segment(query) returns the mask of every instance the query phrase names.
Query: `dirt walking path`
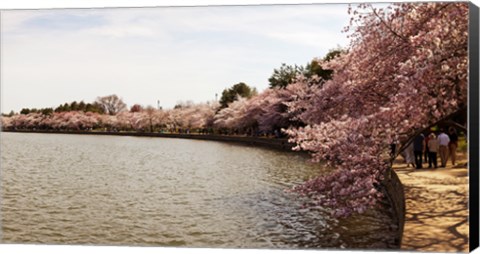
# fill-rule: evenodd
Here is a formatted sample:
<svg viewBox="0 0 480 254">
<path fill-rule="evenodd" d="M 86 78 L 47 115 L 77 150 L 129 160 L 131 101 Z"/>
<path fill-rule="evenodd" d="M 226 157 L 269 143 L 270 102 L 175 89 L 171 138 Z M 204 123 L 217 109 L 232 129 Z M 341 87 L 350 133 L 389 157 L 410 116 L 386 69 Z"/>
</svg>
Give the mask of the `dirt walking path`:
<svg viewBox="0 0 480 254">
<path fill-rule="evenodd" d="M 402 250 L 428 251 L 441 252 L 468 252 L 469 229 L 468 218 L 468 174 L 465 157 L 459 160 L 457 166 L 452 166 L 449 161 L 446 168 L 430 169 L 423 169 L 417 170 L 400 163 L 395 164 L 394 168 L 404 186 L 406 202 L 406 219 L 403 237 L 402 246 Z"/>
</svg>

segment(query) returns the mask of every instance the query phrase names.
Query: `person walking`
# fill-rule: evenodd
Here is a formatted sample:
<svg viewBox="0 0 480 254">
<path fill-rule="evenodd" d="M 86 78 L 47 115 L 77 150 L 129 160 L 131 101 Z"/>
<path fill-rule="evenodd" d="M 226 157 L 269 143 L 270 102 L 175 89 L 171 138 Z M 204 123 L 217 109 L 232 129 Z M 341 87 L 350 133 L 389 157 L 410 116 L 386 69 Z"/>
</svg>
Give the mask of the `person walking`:
<svg viewBox="0 0 480 254">
<path fill-rule="evenodd" d="M 437 138 L 439 145 L 439 151 L 441 162 L 441 167 L 445 167 L 447 162 L 448 156 L 448 145 L 450 141 L 450 139 L 447 134 L 445 134 L 443 128 L 442 130 L 441 128 L 440 133 Z"/>
<path fill-rule="evenodd" d="M 429 150 L 428 143 L 431 135 L 426 135 L 424 142 L 425 144 L 424 159 L 425 163 L 429 162 L 428 161 L 429 155 Z"/>
<path fill-rule="evenodd" d="M 449 135 L 450 141 L 448 146 L 449 148 L 449 154 L 451 158 L 452 164 L 453 165 L 455 165 L 456 159 L 456 150 L 458 146 L 458 135 L 456 129 L 452 127 L 450 127 L 449 130 Z"/>
<path fill-rule="evenodd" d="M 414 154 L 413 143 L 411 143 L 404 149 L 403 154 L 403 155 L 405 159 L 406 165 L 407 163 L 407 169 L 411 164 L 413 168 L 417 167 L 415 165 L 415 158 Z"/>
<path fill-rule="evenodd" d="M 439 148 L 439 144 L 437 139 L 434 133 L 432 133 L 429 135 L 428 144 L 427 142 L 428 152 L 428 160 L 429 168 L 432 168 L 432 164 L 436 170 L 437 166 L 437 153 Z"/>
<path fill-rule="evenodd" d="M 423 134 L 420 134 L 415 137 L 413 141 L 414 154 L 415 158 L 416 169 L 420 169 L 423 168 L 422 163 L 422 159 L 425 148 L 425 141 L 424 143 L 425 138 Z"/>
</svg>

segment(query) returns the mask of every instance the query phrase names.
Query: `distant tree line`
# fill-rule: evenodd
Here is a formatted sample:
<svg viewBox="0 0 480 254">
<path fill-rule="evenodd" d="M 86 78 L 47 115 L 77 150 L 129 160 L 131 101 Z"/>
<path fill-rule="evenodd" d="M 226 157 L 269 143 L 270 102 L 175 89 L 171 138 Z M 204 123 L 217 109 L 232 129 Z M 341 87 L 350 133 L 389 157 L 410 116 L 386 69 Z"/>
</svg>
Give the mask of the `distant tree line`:
<svg viewBox="0 0 480 254">
<path fill-rule="evenodd" d="M 6 118 L 2 118 L 2 127 L 9 129 L 28 129 L 89 130 L 146 131 L 173 131 L 204 132 L 206 129 L 220 133 L 257 135 L 262 133 L 269 134 L 281 135 L 281 130 L 286 128 L 304 126 L 295 116 L 298 112 L 290 112 L 287 104 L 298 99 L 298 95 L 310 89 L 308 86 L 320 87 L 321 81 L 310 82 L 306 88 L 298 80 L 307 79 L 326 80 L 331 79 L 333 71 L 321 67 L 321 62 L 327 62 L 338 56 L 345 51 L 340 49 L 333 49 L 322 59 L 314 59 L 304 66 L 282 64 L 278 69 L 274 69 L 273 73 L 268 80 L 270 88 L 260 93 L 253 87 L 241 82 L 224 89 L 218 101 L 197 104 L 192 101 L 180 101 L 170 110 L 135 104 L 128 108 L 124 101 L 115 94 L 99 97 L 93 102 L 89 103 L 73 101 L 61 104 L 55 108 L 23 108 L 18 116 L 13 111 L 8 114 L 1 114 Z"/>
<path fill-rule="evenodd" d="M 112 94 L 107 96 L 99 97 L 94 102 L 90 103 L 85 103 L 83 100 L 79 102 L 75 101 L 68 103 L 61 104 L 55 108 L 50 107 L 37 109 L 38 108 L 22 108 L 19 113 L 25 115 L 32 113 L 40 113 L 44 115 L 50 115 L 53 113 L 76 111 L 89 112 L 101 114 L 105 114 L 114 115 L 122 111 L 126 110 L 126 105 L 121 98 L 116 95 Z M 9 114 L 2 114 L 2 116 L 10 117 L 16 113 L 12 110 Z M 137 104 L 133 107 L 140 107 L 137 110 L 138 112 L 141 107 L 141 106 Z M 135 112 L 135 108 L 133 109 Z"/>
<path fill-rule="evenodd" d="M 83 101 L 78 102 L 74 101 L 70 103 L 65 103 L 60 105 L 54 109 L 54 112 L 62 112 L 75 111 L 92 112 L 102 114 L 106 113 L 105 112 L 102 106 L 97 102 L 90 103 L 86 103 Z"/>
</svg>

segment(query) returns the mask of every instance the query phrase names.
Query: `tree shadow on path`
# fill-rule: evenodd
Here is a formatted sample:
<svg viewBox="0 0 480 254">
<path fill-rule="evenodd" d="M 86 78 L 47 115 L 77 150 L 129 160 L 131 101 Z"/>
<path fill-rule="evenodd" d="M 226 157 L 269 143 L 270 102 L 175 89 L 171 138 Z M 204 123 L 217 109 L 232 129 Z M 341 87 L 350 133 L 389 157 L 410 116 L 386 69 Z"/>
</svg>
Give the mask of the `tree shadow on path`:
<svg viewBox="0 0 480 254">
<path fill-rule="evenodd" d="M 402 245 L 402 249 L 407 250 L 425 251 L 446 252 L 468 252 L 468 236 L 469 232 L 468 215 L 468 172 L 466 168 L 449 168 L 416 170 L 397 167 L 395 169 L 404 185 L 406 204 L 406 219 Z"/>
</svg>

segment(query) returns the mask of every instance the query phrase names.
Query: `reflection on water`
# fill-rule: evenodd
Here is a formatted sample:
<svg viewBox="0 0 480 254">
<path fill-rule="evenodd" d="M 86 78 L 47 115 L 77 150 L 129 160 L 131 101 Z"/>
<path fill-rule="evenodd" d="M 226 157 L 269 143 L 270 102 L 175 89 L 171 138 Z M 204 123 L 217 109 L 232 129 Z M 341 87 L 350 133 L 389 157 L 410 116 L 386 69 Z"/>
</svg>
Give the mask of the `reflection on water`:
<svg viewBox="0 0 480 254">
<path fill-rule="evenodd" d="M 1 133 L 1 209 L 2 243 L 48 243 L 214 247 L 283 248 L 324 248 L 329 247 L 364 248 L 375 247 L 386 248 L 392 240 L 387 212 L 382 210 L 340 221 L 330 218 L 328 212 L 320 209 L 301 209 L 302 202 L 284 190 L 322 172 L 318 165 L 307 164 L 305 156 L 266 149 L 218 142 L 159 138 L 73 135 Z"/>
</svg>

